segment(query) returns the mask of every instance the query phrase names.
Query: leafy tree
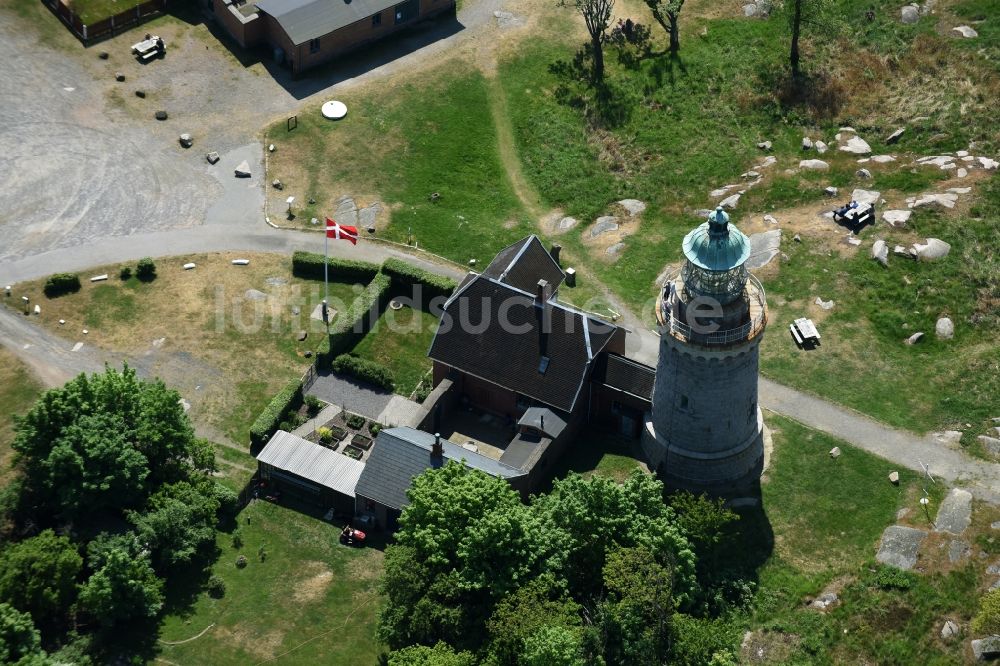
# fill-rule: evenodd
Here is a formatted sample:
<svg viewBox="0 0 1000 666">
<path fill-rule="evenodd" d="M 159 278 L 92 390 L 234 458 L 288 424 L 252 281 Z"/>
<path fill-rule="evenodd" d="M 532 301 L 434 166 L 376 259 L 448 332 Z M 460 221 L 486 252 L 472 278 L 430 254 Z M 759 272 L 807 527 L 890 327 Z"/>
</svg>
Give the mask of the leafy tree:
<svg viewBox="0 0 1000 666">
<path fill-rule="evenodd" d="M 654 18 L 669 35 L 669 53 L 675 57 L 679 51 L 679 28 L 678 23 L 679 15 L 684 4 L 684 0 L 644 0 L 651 11 Z"/>
<path fill-rule="evenodd" d="M 434 647 L 420 646 L 412 646 L 390 653 L 388 660 L 388 666 L 474 666 L 476 662 L 472 654 L 466 651 L 457 652 L 450 646 L 443 642 L 438 642 Z"/>
<path fill-rule="evenodd" d="M 51 621 L 65 615 L 73 602 L 76 590 L 76 580 L 82 566 L 82 558 L 68 538 L 55 535 L 52 530 L 46 530 L 36 536 L 10 546 L 0 553 L 0 598 L 19 610 L 31 613 L 34 617 Z"/>
<path fill-rule="evenodd" d="M 136 528 L 139 541 L 152 551 L 154 560 L 161 570 L 190 562 L 201 549 L 210 544 L 214 544 L 217 514 L 220 504 L 210 494 L 203 492 L 187 481 L 164 486 L 149 498 L 144 512 L 130 511 L 128 518 Z"/>
<path fill-rule="evenodd" d="M 147 618 L 155 616 L 163 606 L 162 581 L 156 577 L 147 555 L 143 553 L 136 554 L 123 547 L 110 547 L 93 552 L 95 556 L 88 558 L 88 564 L 96 571 L 80 589 L 79 602 L 81 609 L 96 619 L 107 628 L 120 621 L 135 618 Z"/>
<path fill-rule="evenodd" d="M 664 663 L 669 653 L 671 640 L 671 618 L 674 612 L 673 590 L 673 572 L 658 562 L 652 552 L 644 547 L 619 549 L 610 553 L 603 571 L 604 583 L 608 596 L 603 608 L 603 620 L 607 642 L 606 655 L 610 663 L 627 665 L 631 664 Z"/>
<path fill-rule="evenodd" d="M 541 527 L 506 482 L 451 461 L 442 468 L 428 471 L 417 477 L 408 493 L 410 503 L 402 513 L 394 547 L 387 553 L 383 588 L 390 600 L 379 617 L 379 636 L 392 647 L 414 643 L 430 644 L 442 639 L 454 645 L 475 644 L 482 637 L 483 627 L 496 600 L 531 576 L 541 561 L 537 534 L 532 526 Z"/>
<path fill-rule="evenodd" d="M 577 630 L 581 625 L 581 607 L 569 597 L 566 589 L 550 574 L 544 574 L 526 584 L 499 602 L 487 625 L 491 638 L 490 653 L 493 660 L 501 666 L 521 664 L 521 657 L 525 652 L 526 641 L 544 628 L 552 627 Z"/>
<path fill-rule="evenodd" d="M 524 666 L 585 666 L 587 662 L 583 655 L 583 648 L 578 631 L 559 626 L 546 626 L 541 628 L 525 640 L 524 653 L 520 661 Z"/>
<path fill-rule="evenodd" d="M 40 635 L 33 623 L 31 615 L 19 611 L 8 603 L 0 603 L 0 664 L 25 664 L 32 663 L 31 658 L 43 656 L 40 641 Z"/>
<path fill-rule="evenodd" d="M 545 525 L 546 538 L 560 550 L 547 560 L 564 576 L 574 597 L 579 600 L 595 599 L 601 594 L 602 582 L 594 572 L 603 570 L 608 552 L 620 547 L 645 546 L 663 565 L 674 569 L 674 594 L 679 605 L 692 602 L 697 589 L 695 574 L 695 556 L 676 521 L 675 513 L 663 503 L 661 482 L 636 470 L 622 485 L 604 477 L 596 477 L 586 480 L 575 474 L 556 482 L 549 494 L 537 497 L 532 507 Z"/>
<path fill-rule="evenodd" d="M 674 493 L 670 498 L 670 504 L 677 515 L 677 522 L 694 549 L 698 560 L 699 567 L 714 567 L 718 560 L 720 544 L 725 536 L 727 526 L 740 520 L 738 514 L 726 507 L 723 498 L 710 498 L 705 495 L 695 495 L 686 491 Z"/>
<path fill-rule="evenodd" d="M 604 82 L 604 67 L 603 44 L 605 33 L 611 21 L 614 4 L 614 0 L 560 0 L 560 4 L 564 6 L 570 4 L 584 19 L 586 27 L 590 37 L 590 47 L 592 60 L 591 75 L 591 83 L 598 86 Z"/>
<path fill-rule="evenodd" d="M 148 493 L 162 483 L 183 478 L 190 472 L 192 458 L 200 465 L 210 461 L 194 443 L 193 430 L 179 402 L 179 395 L 158 381 L 146 382 L 138 380 L 133 369 L 125 366 L 121 373 L 109 368 L 103 373 L 77 376 L 63 387 L 46 391 L 24 417 L 17 420 L 17 432 L 13 447 L 20 455 L 25 475 L 25 488 L 36 500 L 38 520 L 50 520 L 55 515 L 72 518 L 89 515 L 103 508 L 124 509 L 139 506 Z"/>
<path fill-rule="evenodd" d="M 797 79 L 801 76 L 799 44 L 803 25 L 809 25 L 828 28 L 826 12 L 830 5 L 830 0 L 792 0 L 784 5 L 788 15 L 791 31 L 791 40 L 789 58 L 790 65 L 793 78 Z"/>
</svg>

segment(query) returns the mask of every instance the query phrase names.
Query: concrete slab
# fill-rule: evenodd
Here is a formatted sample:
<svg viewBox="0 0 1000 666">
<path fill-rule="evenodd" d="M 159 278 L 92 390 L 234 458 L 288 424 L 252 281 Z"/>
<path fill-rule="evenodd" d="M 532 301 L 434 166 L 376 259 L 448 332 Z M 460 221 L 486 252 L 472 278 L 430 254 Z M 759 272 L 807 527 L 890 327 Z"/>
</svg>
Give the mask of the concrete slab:
<svg viewBox="0 0 1000 666">
<path fill-rule="evenodd" d="M 971 523 L 972 501 L 972 495 L 969 491 L 955 487 L 947 495 L 939 508 L 935 523 L 935 530 L 941 532 L 947 532 L 958 535 L 962 534 Z"/>
<path fill-rule="evenodd" d="M 415 402 L 398 395 L 393 395 L 389 402 L 376 418 L 378 422 L 390 427 L 401 426 L 405 426 L 416 427 L 418 418 L 421 411 L 421 405 Z"/>
</svg>

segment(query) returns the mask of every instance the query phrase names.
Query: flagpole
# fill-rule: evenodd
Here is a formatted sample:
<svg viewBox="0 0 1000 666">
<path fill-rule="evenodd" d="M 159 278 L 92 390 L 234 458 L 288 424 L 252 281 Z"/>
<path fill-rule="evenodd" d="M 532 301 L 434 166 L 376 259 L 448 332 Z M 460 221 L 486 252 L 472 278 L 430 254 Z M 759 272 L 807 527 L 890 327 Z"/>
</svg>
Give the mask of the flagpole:
<svg viewBox="0 0 1000 666">
<path fill-rule="evenodd" d="M 328 305 L 328 245 L 329 235 L 328 231 L 324 230 L 324 298 L 323 302 L 324 320 L 328 333 L 329 331 L 329 316 L 326 314 Z"/>
</svg>

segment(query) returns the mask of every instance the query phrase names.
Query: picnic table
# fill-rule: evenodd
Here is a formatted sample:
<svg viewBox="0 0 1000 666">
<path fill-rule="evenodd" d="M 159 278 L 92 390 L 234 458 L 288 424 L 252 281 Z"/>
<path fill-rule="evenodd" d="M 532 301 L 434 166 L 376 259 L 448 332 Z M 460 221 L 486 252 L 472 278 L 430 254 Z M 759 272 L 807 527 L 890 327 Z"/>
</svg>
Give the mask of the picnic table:
<svg viewBox="0 0 1000 666">
<path fill-rule="evenodd" d="M 856 228 L 870 223 L 874 223 L 876 211 L 872 203 L 861 203 L 852 201 L 841 208 L 834 211 L 835 219 L 839 221 L 845 221 Z"/>
<path fill-rule="evenodd" d="M 150 60 L 166 50 L 163 42 L 157 35 L 147 35 L 145 39 L 132 45 L 132 53 L 142 60 Z"/>
<path fill-rule="evenodd" d="M 814 343 L 818 342 L 821 337 L 813 322 L 807 318 L 798 318 L 790 326 L 790 330 L 793 337 L 799 345 L 803 345 L 806 341 Z"/>
</svg>

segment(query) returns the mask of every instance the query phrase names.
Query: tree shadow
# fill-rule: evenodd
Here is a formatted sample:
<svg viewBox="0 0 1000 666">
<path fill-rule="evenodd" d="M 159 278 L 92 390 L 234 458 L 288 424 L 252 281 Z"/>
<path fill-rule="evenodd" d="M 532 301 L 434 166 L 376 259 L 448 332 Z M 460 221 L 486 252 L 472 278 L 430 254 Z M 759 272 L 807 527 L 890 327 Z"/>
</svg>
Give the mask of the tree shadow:
<svg viewBox="0 0 1000 666">
<path fill-rule="evenodd" d="M 656 83 L 656 87 L 663 87 L 665 81 L 672 88 L 676 88 L 677 76 L 676 71 L 679 71 L 681 76 L 687 76 L 688 73 L 686 65 L 679 54 L 671 54 L 668 52 L 657 54 L 657 57 L 653 58 L 649 73 Z"/>
<path fill-rule="evenodd" d="M 772 68 L 762 73 L 761 78 L 762 88 L 778 105 L 783 116 L 793 111 L 804 111 L 811 117 L 818 120 L 824 120 L 837 117 L 849 96 L 849 91 L 842 82 L 823 71 L 800 72 L 797 76 L 782 66 Z"/>
</svg>

